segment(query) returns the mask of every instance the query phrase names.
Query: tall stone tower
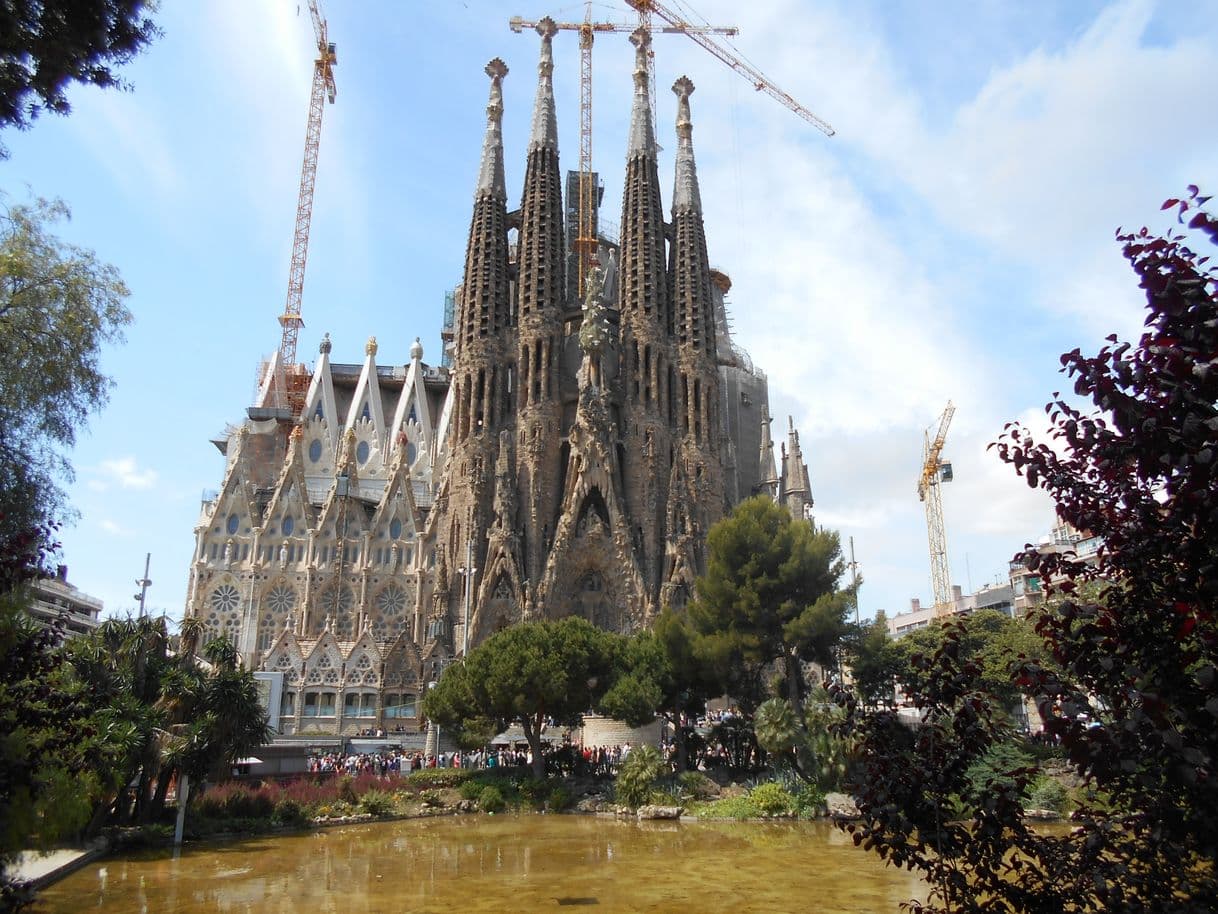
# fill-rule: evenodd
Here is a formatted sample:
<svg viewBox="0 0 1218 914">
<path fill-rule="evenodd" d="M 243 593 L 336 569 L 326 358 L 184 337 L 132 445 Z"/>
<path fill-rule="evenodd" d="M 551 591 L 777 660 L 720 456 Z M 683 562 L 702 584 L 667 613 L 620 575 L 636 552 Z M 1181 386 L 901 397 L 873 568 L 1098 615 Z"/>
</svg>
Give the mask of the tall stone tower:
<svg viewBox="0 0 1218 914">
<path fill-rule="evenodd" d="M 703 568 L 705 531 L 725 510 L 716 314 L 693 148 L 689 79 L 678 79 L 677 153 L 671 225 L 665 222 L 647 82 L 648 33 L 640 29 L 631 36 L 637 52 L 619 246 L 592 274 L 577 300 L 568 297 L 551 44 L 556 25 L 548 18 L 539 23 L 541 56 L 518 223 L 509 225 L 503 179 L 501 62 L 487 65 L 492 82 L 486 137 L 469 238 L 453 369 L 453 435 L 447 474 L 428 525 L 426 544 L 436 551 L 430 632 L 457 653 L 514 621 L 579 614 L 602 626 L 625 631 L 645 624 L 665 604 L 682 605 Z M 519 229 L 514 261 L 508 263 L 508 229 Z"/>
</svg>

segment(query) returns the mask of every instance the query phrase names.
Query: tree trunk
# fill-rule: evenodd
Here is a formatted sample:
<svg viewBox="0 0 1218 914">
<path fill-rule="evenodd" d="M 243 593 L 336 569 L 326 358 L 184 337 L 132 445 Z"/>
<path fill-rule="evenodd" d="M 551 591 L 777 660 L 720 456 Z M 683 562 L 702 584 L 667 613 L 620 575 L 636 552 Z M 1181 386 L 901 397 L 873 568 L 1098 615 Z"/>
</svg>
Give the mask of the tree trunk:
<svg viewBox="0 0 1218 914">
<path fill-rule="evenodd" d="M 676 757 L 677 773 L 688 771 L 688 746 L 687 729 L 684 723 L 685 717 L 684 712 L 679 712 L 672 718 L 668 718 L 669 723 L 674 727 L 674 740 L 676 748 Z"/>
<path fill-rule="evenodd" d="M 150 805 L 149 814 L 152 821 L 159 821 L 164 811 L 169 786 L 176 773 L 176 768 L 172 766 L 167 766 L 160 769 L 157 780 L 154 796 Z"/>
<path fill-rule="evenodd" d="M 522 717 L 522 728 L 533 756 L 531 768 L 534 778 L 540 780 L 545 778 L 545 759 L 542 752 L 541 733 L 541 723 L 542 719 L 539 714 L 536 720 L 529 716 Z"/>
</svg>

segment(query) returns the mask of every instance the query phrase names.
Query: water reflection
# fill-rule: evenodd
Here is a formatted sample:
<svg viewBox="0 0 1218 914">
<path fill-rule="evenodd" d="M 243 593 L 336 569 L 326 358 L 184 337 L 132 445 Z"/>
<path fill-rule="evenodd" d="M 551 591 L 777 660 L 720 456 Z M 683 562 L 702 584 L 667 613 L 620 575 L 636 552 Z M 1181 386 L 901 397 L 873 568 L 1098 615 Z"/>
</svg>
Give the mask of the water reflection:
<svg viewBox="0 0 1218 914">
<path fill-rule="evenodd" d="M 816 910 L 819 914 L 896 911 L 899 902 L 921 895 L 918 882 L 906 873 L 886 868 L 827 824 L 643 823 L 570 816 L 504 816 L 429 819 L 336 829 L 189 849 L 177 859 L 167 852 L 113 860 L 78 871 L 44 892 L 39 910 L 48 914 L 95 910 L 104 914 L 116 912 L 356 912 L 495 912 L 593 905 L 602 912 L 695 910 L 739 914 Z"/>
</svg>

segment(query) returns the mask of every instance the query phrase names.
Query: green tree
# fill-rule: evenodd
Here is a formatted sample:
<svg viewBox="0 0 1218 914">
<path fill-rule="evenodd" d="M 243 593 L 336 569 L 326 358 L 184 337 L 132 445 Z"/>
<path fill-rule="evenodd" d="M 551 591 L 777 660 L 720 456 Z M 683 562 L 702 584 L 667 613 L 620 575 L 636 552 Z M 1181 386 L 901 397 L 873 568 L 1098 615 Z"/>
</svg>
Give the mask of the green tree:
<svg viewBox="0 0 1218 914">
<path fill-rule="evenodd" d="M 707 700 L 718 693 L 717 685 L 708 666 L 695 650 L 696 639 L 685 615 L 665 607 L 650 630 L 643 630 L 630 637 L 619 655 L 620 664 L 612 685 L 600 702 L 598 711 L 636 726 L 650 721 L 659 713 L 673 729 L 678 771 L 687 770 L 689 742 L 694 730 L 693 722 L 705 709 Z"/>
<path fill-rule="evenodd" d="M 890 705 L 894 697 L 898 673 L 905 667 L 902 652 L 888 632 L 886 617 L 881 609 L 873 621 L 862 625 L 847 641 L 846 645 L 854 688 L 863 704 L 868 707 Z"/>
<path fill-rule="evenodd" d="M 171 653 L 163 619 L 108 619 L 91 635 L 70 642 L 65 655 L 73 676 L 93 702 L 88 727 L 94 736 L 86 745 L 92 769 L 103 775 L 101 799 L 90 823 L 92 830 L 110 822 L 147 821 L 160 817 L 169 785 L 174 778 L 185 773 L 195 779 L 224 777 L 230 763 L 266 742 L 271 737 L 252 673 L 238 667 L 236 649 L 223 638 L 210 641 L 205 649 L 206 666 L 190 652 Z M 136 784 L 134 803 L 128 804 L 127 785 Z"/>
<path fill-rule="evenodd" d="M 32 846 L 50 844 L 84 827 L 99 791 L 96 774 L 84 763 L 80 743 L 85 734 L 82 722 L 88 712 L 84 694 L 65 680 L 59 658 L 60 630 L 38 628 L 25 611 L 27 595 L 19 589 L 0 593 L 0 678 L 0 910 L 11 910 L 29 900 L 29 894 L 13 881 L 10 867 L 19 851 Z"/>
<path fill-rule="evenodd" d="M 63 202 L 38 200 L 28 205 L 9 205 L 0 210 L 0 391 L 0 425 L 5 431 L 0 437 L 0 543 L 9 544 L 46 529 L 49 523 L 69 513 L 62 488 L 73 476 L 66 454 L 89 415 L 105 404 L 111 384 L 101 365 L 102 346 L 120 341 L 131 316 L 124 303 L 129 293 L 114 267 L 99 261 L 93 253 L 61 242 L 51 231 L 56 223 L 70 216 Z"/>
<path fill-rule="evenodd" d="M 123 87 L 113 68 L 128 63 L 161 33 L 146 13 L 155 11 L 157 3 L 146 0 L 93 0 L 79 3 L 68 0 L 8 0 L 0 5 L 0 129 L 11 126 L 24 130 L 42 110 L 64 115 L 70 111 L 65 89 L 72 83 L 87 83 L 104 88 Z M 0 159 L 8 154 L 0 144 Z"/>
<path fill-rule="evenodd" d="M 940 621 L 907 634 L 892 644 L 899 663 L 897 676 L 909 692 L 921 691 L 928 675 L 923 661 L 933 655 L 945 642 L 950 631 L 961 661 L 975 664 L 977 673 L 974 687 L 995 700 L 1002 710 L 1008 711 L 1020 709 L 1026 692 L 1016 681 L 1012 671 L 1022 661 L 1050 662 L 1044 645 L 1028 618 L 1014 619 L 1000 612 L 986 609 L 952 620 L 952 629 Z"/>
<path fill-rule="evenodd" d="M 1024 821 L 1023 802 L 1031 777 L 1026 767 L 987 774 L 969 820 L 947 821 L 941 811 L 948 794 L 963 795 L 1007 732 L 981 682 L 984 665 L 964 658 L 962 627 L 952 624 L 938 649 L 920 665 L 924 683 L 915 697 L 926 719 L 914 736 L 886 713 L 854 716 L 867 761 L 855 789 L 863 820 L 852 828 L 855 839 L 893 863 L 924 874 L 933 892 L 923 911 L 1100 912 L 1197 912 L 1218 910 L 1218 568 L 1218 489 L 1213 475 L 1218 444 L 1218 276 L 1191 244 L 1218 244 L 1218 220 L 1203 209 L 1208 200 L 1191 186 L 1186 197 L 1165 203 L 1193 233 L 1140 231 L 1117 236 L 1146 296 L 1145 330 L 1136 344 L 1112 336 L 1094 357 L 1075 349 L 1060 358 L 1075 393 L 1090 407 L 1056 393 L 1048 405 L 1051 441 L 1037 440 L 1018 423 L 1008 426 L 996 444 L 998 455 L 1028 482 L 1052 495 L 1060 518 L 1103 541 L 1093 564 L 1070 553 L 1042 554 L 1031 546 L 1015 557 L 1043 577 L 1049 596 L 1062 598 L 1034 622 L 1053 664 L 1028 659 L 1014 671 L 1014 685 L 1036 695 L 1047 732 L 1059 742 L 1072 768 L 1102 802 L 1083 802 L 1067 834 L 1043 835 Z"/>
<path fill-rule="evenodd" d="M 462 661 L 447 667 L 436 686 L 426 694 L 423 705 L 425 716 L 439 725 L 464 733 L 474 729 L 485 733 L 489 722 L 496 733 L 519 720 L 533 756 L 533 774 L 543 778 L 545 766 L 541 736 L 547 718 L 558 725 L 576 726 L 584 712 L 596 707 L 612 682 L 622 645 L 622 637 L 597 628 L 581 618 L 569 617 L 558 621 L 522 623 L 498 632 L 469 653 Z"/>
<path fill-rule="evenodd" d="M 807 687 L 800 665 L 811 661 L 825 668 L 835 666 L 837 649 L 848 630 L 846 616 L 853 606 L 849 592 L 837 589 L 845 568 L 837 534 L 792 518 L 788 510 L 762 495 L 739 504 L 730 516 L 713 526 L 708 537 L 708 571 L 697 582 L 696 597 L 687 610 L 691 625 L 698 635 L 697 652 L 709 662 L 722 692 L 731 694 L 749 711 L 764 698 L 766 670 L 776 668 L 781 678 L 781 691 L 802 727 L 804 697 Z"/>
</svg>

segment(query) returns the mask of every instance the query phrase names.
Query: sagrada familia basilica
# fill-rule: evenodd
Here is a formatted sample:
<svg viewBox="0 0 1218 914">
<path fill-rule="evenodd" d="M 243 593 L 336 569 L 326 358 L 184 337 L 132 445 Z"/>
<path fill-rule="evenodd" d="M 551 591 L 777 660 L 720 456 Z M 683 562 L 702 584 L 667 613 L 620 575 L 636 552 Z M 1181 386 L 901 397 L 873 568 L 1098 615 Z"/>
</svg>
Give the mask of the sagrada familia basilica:
<svg viewBox="0 0 1218 914">
<path fill-rule="evenodd" d="M 619 237 L 598 236 L 596 263 L 579 289 L 570 210 L 564 210 L 552 78 L 553 22 L 542 20 L 539 74 L 521 203 L 511 210 L 504 175 L 502 85 L 508 69 L 498 58 L 487 66 L 491 94 L 463 275 L 446 328 L 441 364 L 429 365 L 417 339 L 406 364 L 379 365 L 377 340 L 368 339 L 361 364 L 334 362 L 328 335 L 321 345 L 301 406 L 288 422 L 272 406 L 278 364 L 268 367 L 257 401 L 219 447 L 227 456 L 222 486 L 202 507 L 185 613 L 201 622 L 205 638 L 227 635 L 252 669 L 278 675 L 276 723 L 281 732 L 353 733 L 369 728 L 390 730 L 414 722 L 421 690 L 446 663 L 512 623 L 576 615 L 622 633 L 646 626 L 664 605 L 683 606 L 705 566 L 707 529 L 741 499 L 762 492 L 787 504 L 796 516 L 811 518 L 810 481 L 793 426 L 777 461 L 771 440 L 767 379 L 731 341 L 725 301 L 729 278 L 709 264 L 693 145 L 689 79 L 677 79 L 676 165 L 669 217 L 665 219 L 647 79 L 648 33 L 637 31 L 634 91 Z"/>
</svg>

